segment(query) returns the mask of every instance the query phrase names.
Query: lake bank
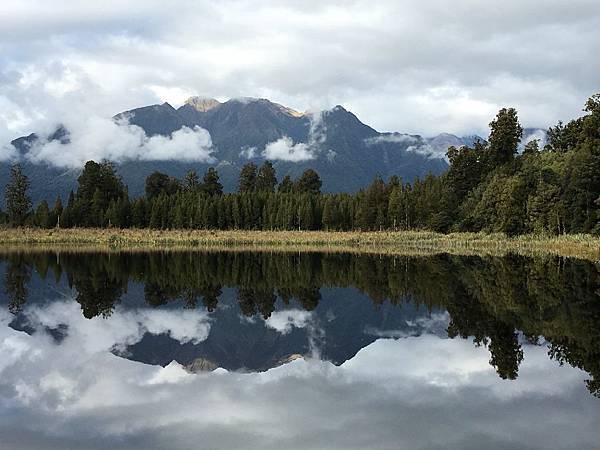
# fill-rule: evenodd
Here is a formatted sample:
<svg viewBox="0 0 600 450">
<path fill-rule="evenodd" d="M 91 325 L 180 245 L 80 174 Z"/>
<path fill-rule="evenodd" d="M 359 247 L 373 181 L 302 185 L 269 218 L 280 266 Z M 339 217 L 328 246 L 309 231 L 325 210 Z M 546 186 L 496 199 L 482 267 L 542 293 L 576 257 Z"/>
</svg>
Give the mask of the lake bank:
<svg viewBox="0 0 600 450">
<path fill-rule="evenodd" d="M 469 233 L 456 233 L 446 234 L 418 231 L 380 232 L 273 231 L 257 231 L 161 230 L 133 229 L 44 229 L 23 228 L 19 229 L 0 229 L 0 251 L 38 249 L 67 249 L 77 251 L 108 250 L 135 250 L 202 249 L 288 251 L 319 251 L 411 255 L 444 253 L 468 255 L 473 254 L 488 254 L 499 255 L 510 253 L 529 255 L 540 255 L 544 254 L 600 260 L 600 238 L 588 235 L 569 235 L 552 237 L 527 235 L 512 238 L 499 234 Z"/>
</svg>

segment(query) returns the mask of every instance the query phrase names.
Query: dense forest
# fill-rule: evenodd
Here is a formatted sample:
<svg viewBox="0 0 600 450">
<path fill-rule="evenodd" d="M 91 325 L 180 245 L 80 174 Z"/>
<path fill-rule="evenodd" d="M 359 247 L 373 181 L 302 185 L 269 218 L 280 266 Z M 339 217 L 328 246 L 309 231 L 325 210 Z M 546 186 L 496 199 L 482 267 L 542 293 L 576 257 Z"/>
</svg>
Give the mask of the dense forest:
<svg viewBox="0 0 600 450">
<path fill-rule="evenodd" d="M 598 269 L 592 262 L 552 257 L 535 259 L 514 255 L 503 257 L 463 257 L 447 255 L 416 257 L 314 253 L 192 252 L 141 253 L 0 253 L 0 262 L 5 264 L 4 288 L 11 313 L 17 314 L 23 309 L 34 286 L 31 282 L 34 272 L 43 279 L 64 280 L 77 292 L 75 297 L 85 317 L 110 316 L 133 282 L 142 284 L 144 301 L 154 308 L 174 302 L 186 308 L 205 308 L 209 313 L 219 308 L 224 289 L 235 288 L 240 313 L 248 317 L 259 315 L 266 319 L 277 309 L 278 299 L 286 304 L 293 303 L 306 310 L 314 310 L 322 300 L 321 289 L 353 287 L 369 296 L 376 307 L 388 302 L 399 307 L 407 303 L 433 310 L 447 310 L 451 319 L 447 330 L 450 337 L 474 337 L 475 345 L 485 345 L 490 352 L 490 363 L 504 379 L 516 379 L 523 359 L 522 342 L 539 343 L 542 335 L 551 358 L 583 369 L 592 376 L 587 384 L 591 393 L 600 396 L 600 365 L 598 341 L 600 337 L 600 304 L 597 300 L 600 280 Z"/>
<path fill-rule="evenodd" d="M 571 233 L 600 233 L 600 94 L 596 94 L 586 102 L 584 115 L 565 124 L 559 123 L 547 131 L 547 141 L 542 148 L 537 140 L 521 145 L 523 132 L 515 108 L 501 109 L 490 125 L 490 133 L 487 141 L 478 141 L 472 146 L 450 147 L 446 153 L 451 167 L 441 177 L 430 175 L 413 183 L 405 183 L 395 175 L 386 181 L 377 176 L 371 185 L 354 194 L 321 194 L 322 181 L 316 172 L 309 169 L 294 181 L 288 175 L 278 182 L 273 165 L 267 161 L 260 168 L 250 162 L 240 172 L 238 193 L 224 193 L 217 170 L 209 168 L 202 179 L 193 170 L 180 180 L 158 171 L 146 178 L 145 197 L 130 199 L 127 190 L 110 162 L 87 162 L 78 180 L 78 189 L 70 194 L 66 204 L 58 197 L 52 208 L 44 200 L 33 209 L 27 193 L 29 181 L 19 165 L 13 166 L 10 181 L 6 187 L 6 212 L 0 212 L 0 220 L 9 226 L 153 228 L 164 229 L 341 230 L 394 230 L 425 229 L 443 232 L 460 231 L 502 232 L 511 235 L 530 233 L 560 234 Z"/>
</svg>

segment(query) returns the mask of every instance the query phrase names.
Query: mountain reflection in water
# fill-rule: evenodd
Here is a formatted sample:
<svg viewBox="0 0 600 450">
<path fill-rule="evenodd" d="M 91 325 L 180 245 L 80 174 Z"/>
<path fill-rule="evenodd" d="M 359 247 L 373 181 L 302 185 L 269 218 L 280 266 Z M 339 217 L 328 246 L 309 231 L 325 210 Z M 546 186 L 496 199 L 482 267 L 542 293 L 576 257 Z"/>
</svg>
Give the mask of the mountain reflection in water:
<svg viewBox="0 0 600 450">
<path fill-rule="evenodd" d="M 293 432 L 288 436 L 255 428 L 252 424 L 278 423 L 283 433 L 294 418 L 301 429 L 314 419 L 331 421 L 329 431 L 345 429 L 365 411 L 381 408 L 391 416 L 373 413 L 380 436 L 331 440 L 333 447 L 397 446 L 393 442 L 419 447 L 407 424 L 418 430 L 418 415 L 436 413 L 423 421 L 441 429 L 439 440 L 463 449 L 485 441 L 490 448 L 504 448 L 512 438 L 474 426 L 452 434 L 452 405 L 462 404 L 464 414 L 489 426 L 502 422 L 490 411 L 528 401 L 528 408 L 512 416 L 509 427 L 513 432 L 522 413 L 544 413 L 558 404 L 557 417 L 570 417 L 568 427 L 577 432 L 578 448 L 592 447 L 598 436 L 595 428 L 580 419 L 576 427 L 571 422 L 582 414 L 590 424 L 600 418 L 598 400 L 600 393 L 600 275 L 598 265 L 586 261 L 560 258 L 427 256 L 415 257 L 313 253 L 194 252 L 77 253 L 67 252 L 0 252 L 0 269 L 4 272 L 1 313 L 0 414 L 5 417 L 18 413 L 54 428 L 58 419 L 49 420 L 47 412 L 67 411 L 73 425 L 75 411 L 102 412 L 103 425 L 80 424 L 119 439 L 125 447 L 143 448 L 146 442 L 136 430 L 161 428 L 171 420 L 178 425 L 163 436 L 181 433 L 157 448 L 183 447 L 196 434 L 183 425 L 190 420 L 216 425 L 204 435 L 228 433 L 232 444 L 262 448 L 323 447 L 321 440 L 292 444 Z M 574 442 L 570 434 L 554 438 L 541 420 L 529 431 L 518 428 L 520 438 L 532 438 L 524 448 L 560 448 Z M 133 409 L 126 422 L 135 431 L 120 429 L 109 408 L 126 405 Z M 0 430 L 12 447 L 19 449 L 18 426 L 10 421 Z M 62 448 L 78 448 L 78 434 L 60 437 Z M 355 409 L 354 415 L 336 415 L 327 402 Z M 44 425 L 28 431 L 33 443 L 45 433 Z M 161 413 L 136 409 L 147 400 L 152 409 L 164 407 Z M 291 408 L 275 403 L 278 391 Z M 190 395 L 203 404 L 199 409 L 192 408 Z M 397 426 L 394 417 L 404 417 L 406 428 Z M 423 448 L 438 448 L 433 436 Z M 227 423 L 243 423 L 232 432 Z M 178 401 L 185 409 L 171 410 Z M 371 394 L 367 386 L 378 386 Z M 256 440 L 247 442 L 249 432 Z"/>
</svg>

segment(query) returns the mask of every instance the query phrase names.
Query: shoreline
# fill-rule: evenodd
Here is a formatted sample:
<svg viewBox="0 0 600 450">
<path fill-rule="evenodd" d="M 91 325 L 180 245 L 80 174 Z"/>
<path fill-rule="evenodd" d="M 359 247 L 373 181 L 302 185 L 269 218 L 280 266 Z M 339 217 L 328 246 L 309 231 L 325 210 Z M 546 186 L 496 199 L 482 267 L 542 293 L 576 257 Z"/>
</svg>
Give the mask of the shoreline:
<svg viewBox="0 0 600 450">
<path fill-rule="evenodd" d="M 572 257 L 600 261 L 600 237 L 588 235 L 542 236 L 527 235 L 510 237 L 500 234 L 470 233 L 456 233 L 444 234 L 424 231 L 368 232 L 286 231 L 259 231 L 237 230 L 222 231 L 198 230 L 101 229 L 89 229 L 85 228 L 63 229 L 6 228 L 0 230 L 0 252 L 57 250 L 66 251 L 150 251 L 177 250 L 282 251 L 289 252 L 308 251 L 364 253 L 417 256 L 445 253 L 460 255 L 504 255 L 510 253 L 526 255 L 546 255 Z"/>
</svg>

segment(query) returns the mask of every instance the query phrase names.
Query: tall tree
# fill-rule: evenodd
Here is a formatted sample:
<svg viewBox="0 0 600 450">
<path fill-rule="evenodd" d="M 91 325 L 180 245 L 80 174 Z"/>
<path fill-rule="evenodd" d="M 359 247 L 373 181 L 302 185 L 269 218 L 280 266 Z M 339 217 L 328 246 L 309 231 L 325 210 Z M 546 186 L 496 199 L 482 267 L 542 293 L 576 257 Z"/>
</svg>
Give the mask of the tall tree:
<svg viewBox="0 0 600 450">
<path fill-rule="evenodd" d="M 290 176 L 286 175 L 282 180 L 279 185 L 278 188 L 278 192 L 281 193 L 291 193 L 294 189 L 294 184 Z"/>
<path fill-rule="evenodd" d="M 161 172 L 155 171 L 146 178 L 145 189 L 146 196 L 150 199 L 158 196 L 163 193 L 170 195 L 175 194 L 180 188 L 178 181 L 168 175 Z"/>
<path fill-rule="evenodd" d="M 203 178 L 203 183 L 202 187 L 205 192 L 209 195 L 223 195 L 223 187 L 219 180 L 219 176 L 217 171 L 211 166 L 206 172 Z"/>
<path fill-rule="evenodd" d="M 523 134 L 523 130 L 518 120 L 517 111 L 513 108 L 503 108 L 498 113 L 495 119 L 489 125 L 491 130 L 489 138 L 489 148 L 493 161 L 496 165 L 505 164 L 513 159 L 518 150 L 518 146 Z"/>
<path fill-rule="evenodd" d="M 6 185 L 5 194 L 5 198 L 9 222 L 14 226 L 21 226 L 24 224 L 32 204 L 31 200 L 27 192 L 30 185 L 28 178 L 23 172 L 20 164 L 16 164 L 11 167 L 11 181 Z"/>
<path fill-rule="evenodd" d="M 265 161 L 258 171 L 257 179 L 256 184 L 256 190 L 263 192 L 273 192 L 277 184 L 276 172 L 275 169 L 270 161 Z"/>
<path fill-rule="evenodd" d="M 252 192 L 256 190 L 257 172 L 257 167 L 255 163 L 249 163 L 244 165 L 240 173 L 239 180 L 239 189 L 238 189 L 240 193 L 248 192 Z"/>
<path fill-rule="evenodd" d="M 60 219 L 63 212 L 63 209 L 62 200 L 60 196 L 58 196 L 55 202 L 54 207 L 51 213 L 51 226 L 61 227 L 60 226 Z"/>
<path fill-rule="evenodd" d="M 51 215 L 50 217 L 50 212 L 48 204 L 46 200 L 42 200 L 44 201 L 40 202 L 36 210 L 35 217 L 35 222 L 38 227 L 44 228 L 48 228 L 51 226 L 50 221 Z"/>
<path fill-rule="evenodd" d="M 195 170 L 191 170 L 186 173 L 184 180 L 184 186 L 185 190 L 189 192 L 193 192 L 197 191 L 200 185 L 199 178 L 196 171 Z"/>
<path fill-rule="evenodd" d="M 317 172 L 312 169 L 307 169 L 296 182 L 296 188 L 299 193 L 307 193 L 315 195 L 319 195 L 321 191 L 322 182 Z"/>
</svg>

